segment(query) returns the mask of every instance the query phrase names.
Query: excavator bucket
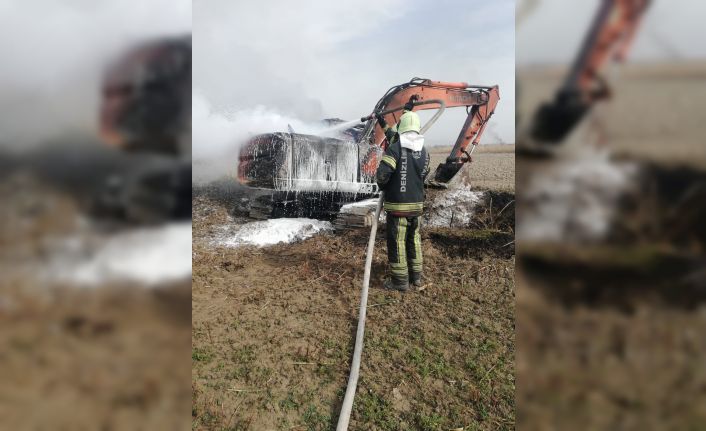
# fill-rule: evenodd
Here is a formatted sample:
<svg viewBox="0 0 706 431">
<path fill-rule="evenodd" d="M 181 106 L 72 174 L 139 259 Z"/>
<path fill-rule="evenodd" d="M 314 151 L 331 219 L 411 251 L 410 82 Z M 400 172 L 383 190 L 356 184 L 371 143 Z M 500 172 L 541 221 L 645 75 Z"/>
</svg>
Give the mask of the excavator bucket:
<svg viewBox="0 0 706 431">
<path fill-rule="evenodd" d="M 444 163 L 440 163 L 437 168 L 434 174 L 433 180 L 428 180 L 428 185 L 438 188 L 447 188 L 449 183 L 455 176 L 464 164 L 464 163 L 452 160 L 448 160 Z"/>
<path fill-rule="evenodd" d="M 569 134 L 578 124 L 584 117 L 590 108 L 590 106 L 577 100 L 577 98 L 559 96 L 554 102 L 541 105 L 535 115 L 531 131 L 531 136 L 533 140 L 549 144 L 558 144 L 564 141 Z"/>
<path fill-rule="evenodd" d="M 239 159 L 238 174 L 240 182 L 249 186 L 280 191 L 315 192 L 335 192 L 361 194 L 372 194 L 377 190 L 374 176 L 378 161 L 382 156 L 382 148 L 339 139 L 292 133 L 282 133 L 278 132 L 256 136 L 242 148 Z"/>
</svg>

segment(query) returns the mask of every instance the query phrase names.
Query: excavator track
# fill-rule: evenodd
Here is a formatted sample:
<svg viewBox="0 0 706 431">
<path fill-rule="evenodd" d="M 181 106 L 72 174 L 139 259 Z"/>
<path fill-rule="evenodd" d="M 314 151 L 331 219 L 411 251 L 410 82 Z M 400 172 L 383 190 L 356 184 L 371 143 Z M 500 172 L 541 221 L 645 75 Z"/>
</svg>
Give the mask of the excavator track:
<svg viewBox="0 0 706 431">
<path fill-rule="evenodd" d="M 247 211 L 248 216 L 255 219 L 263 219 L 289 217 L 334 220 L 339 214 L 341 207 L 357 200 L 369 197 L 369 195 L 358 195 L 342 193 L 280 192 L 270 191 L 256 194 L 249 200 Z"/>
</svg>

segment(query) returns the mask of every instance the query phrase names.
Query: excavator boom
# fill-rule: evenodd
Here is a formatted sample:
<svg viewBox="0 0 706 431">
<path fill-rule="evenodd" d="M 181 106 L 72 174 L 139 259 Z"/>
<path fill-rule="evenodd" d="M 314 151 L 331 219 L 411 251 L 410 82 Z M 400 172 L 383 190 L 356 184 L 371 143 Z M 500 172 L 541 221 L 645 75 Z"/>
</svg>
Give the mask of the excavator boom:
<svg viewBox="0 0 706 431">
<path fill-rule="evenodd" d="M 530 136 L 533 141 L 554 144 L 561 143 L 583 118 L 597 101 L 608 97 L 611 93 L 600 73 L 611 60 L 618 62 L 624 61 L 639 26 L 651 0 L 602 0 L 599 8 L 578 54 L 563 84 L 559 89 L 553 101 L 540 106 L 533 119 Z"/>
<path fill-rule="evenodd" d="M 454 145 L 446 161 L 438 166 L 433 177 L 433 181 L 441 184 L 448 183 L 466 162 L 470 161 L 469 146 L 478 144 L 488 121 L 493 114 L 499 100 L 499 86 L 472 86 L 463 82 L 454 83 L 415 78 L 408 83 L 391 88 L 380 100 L 375 107 L 376 112 L 383 111 L 391 107 L 401 107 L 410 100 L 415 100 L 414 111 L 430 109 L 438 109 L 438 105 L 424 102 L 438 101 L 444 104 L 445 108 L 465 107 L 468 114 Z M 365 129 L 369 135 L 372 130 L 372 145 L 385 147 L 386 143 L 383 129 L 374 120 L 370 120 Z M 403 111 L 399 110 L 385 115 L 387 124 L 396 124 Z"/>
</svg>

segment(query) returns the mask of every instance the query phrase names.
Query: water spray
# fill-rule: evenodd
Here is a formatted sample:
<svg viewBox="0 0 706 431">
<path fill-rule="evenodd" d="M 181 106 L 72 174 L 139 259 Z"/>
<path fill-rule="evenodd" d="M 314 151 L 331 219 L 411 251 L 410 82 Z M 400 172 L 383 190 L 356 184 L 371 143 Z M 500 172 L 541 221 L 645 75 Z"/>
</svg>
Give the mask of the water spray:
<svg viewBox="0 0 706 431">
<path fill-rule="evenodd" d="M 341 123 L 326 129 L 318 133 L 317 135 L 322 135 L 326 136 L 335 132 L 339 132 L 356 126 L 361 123 L 360 119 L 353 120 Z"/>
</svg>

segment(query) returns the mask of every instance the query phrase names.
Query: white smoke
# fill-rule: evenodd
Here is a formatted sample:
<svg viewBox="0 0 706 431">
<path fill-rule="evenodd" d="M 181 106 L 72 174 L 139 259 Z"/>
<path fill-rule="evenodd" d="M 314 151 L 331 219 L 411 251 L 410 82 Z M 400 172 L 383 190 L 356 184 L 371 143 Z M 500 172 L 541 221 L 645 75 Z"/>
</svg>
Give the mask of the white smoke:
<svg viewBox="0 0 706 431">
<path fill-rule="evenodd" d="M 249 109 L 244 109 L 231 112 L 216 111 L 209 103 L 197 90 L 192 95 L 192 146 L 194 162 L 193 179 L 198 183 L 215 180 L 225 176 L 235 176 L 240 148 L 255 135 L 273 132 L 287 132 L 290 126 L 296 133 L 311 134 L 318 134 L 325 129 L 322 123 L 308 123 L 296 118 L 279 113 L 262 105 Z"/>
<path fill-rule="evenodd" d="M 244 109 L 260 104 L 291 114 L 305 121 L 315 121 L 327 117 L 354 118 L 371 113 L 377 101 L 391 86 L 409 81 L 414 76 L 445 81 L 462 81 L 480 85 L 499 84 L 501 100 L 489 125 L 498 123 L 496 131 L 503 142 L 514 142 L 514 40 L 514 0 L 482 1 L 439 0 L 432 9 L 424 0 L 362 0 L 351 2 L 316 0 L 296 3 L 285 0 L 254 1 L 210 0 L 194 3 L 194 84 L 215 108 Z M 457 108 L 447 110 L 431 130 L 430 140 L 442 145 L 453 145 L 465 119 L 465 109 Z M 489 134 L 481 142 L 490 143 L 494 141 Z M 473 31 L 468 30 L 469 23 L 473 23 Z"/>
</svg>

